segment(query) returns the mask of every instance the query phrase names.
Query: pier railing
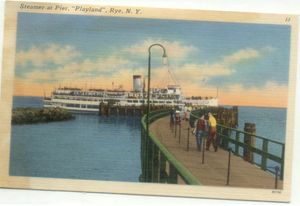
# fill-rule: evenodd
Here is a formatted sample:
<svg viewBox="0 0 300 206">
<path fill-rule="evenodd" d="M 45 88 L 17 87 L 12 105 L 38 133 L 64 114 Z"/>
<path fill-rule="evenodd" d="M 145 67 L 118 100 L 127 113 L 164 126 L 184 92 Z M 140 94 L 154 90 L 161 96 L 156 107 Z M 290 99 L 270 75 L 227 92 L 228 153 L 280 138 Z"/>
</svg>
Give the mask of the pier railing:
<svg viewBox="0 0 300 206">
<path fill-rule="evenodd" d="M 190 171 L 169 152 L 166 148 L 155 135 L 150 132 L 148 137 L 147 133 L 147 129 L 146 115 L 144 115 L 141 121 L 141 155 L 142 173 L 140 177 L 140 182 L 150 182 L 171 183 L 176 184 L 178 180 L 178 176 L 180 176 L 186 184 L 195 185 L 199 185 L 201 184 L 198 179 L 193 176 Z M 149 114 L 149 120 L 150 124 L 156 120 L 162 117 L 166 116 L 170 114 L 170 110 L 157 110 L 159 111 L 154 111 Z"/>
<path fill-rule="evenodd" d="M 278 172 L 277 166 L 271 167 L 267 167 L 267 162 L 271 160 L 271 161 L 275 162 L 279 165 L 280 171 L 280 179 L 283 179 L 284 169 L 284 162 L 285 144 L 280 142 L 263 137 L 257 135 L 226 126 L 225 125 L 217 124 L 217 140 L 220 147 L 224 149 L 230 149 L 234 154 L 243 158 L 247 161 L 258 166 L 262 169 L 276 174 Z M 191 121 L 193 121 L 199 117 L 201 110 L 196 110 L 191 113 Z M 269 146 L 272 145 L 281 150 L 280 155 L 271 153 Z M 251 155 L 256 154 L 260 158 L 245 158 L 245 152 Z M 248 142 L 252 142 L 253 144 L 246 143 L 245 139 L 248 139 Z"/>
</svg>

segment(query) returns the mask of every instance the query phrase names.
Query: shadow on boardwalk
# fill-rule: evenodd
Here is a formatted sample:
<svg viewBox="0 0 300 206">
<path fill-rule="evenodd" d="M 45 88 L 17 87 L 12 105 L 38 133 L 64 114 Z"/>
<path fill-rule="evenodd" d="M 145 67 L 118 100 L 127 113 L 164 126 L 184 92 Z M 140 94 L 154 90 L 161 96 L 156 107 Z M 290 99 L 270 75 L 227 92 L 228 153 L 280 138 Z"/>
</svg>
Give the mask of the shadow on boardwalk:
<svg viewBox="0 0 300 206">
<path fill-rule="evenodd" d="M 154 134 L 177 159 L 204 185 L 211 186 L 225 186 L 227 182 L 228 152 L 220 148 L 217 152 L 214 152 L 212 147 L 210 151 L 205 151 L 205 160 L 203 165 L 202 162 L 202 152 L 197 151 L 195 137 L 190 130 L 189 145 L 189 151 L 187 151 L 188 130 L 186 129 L 189 127 L 188 122 L 183 121 L 181 127 L 181 133 L 180 144 L 179 141 L 179 129 L 177 129 L 176 138 L 174 129 L 171 129 L 168 116 L 154 121 L 150 126 L 150 132 Z M 237 187 L 256 188 L 274 189 L 275 185 L 275 178 L 273 174 L 262 170 L 255 165 L 245 161 L 241 158 L 231 154 L 231 165 L 229 186 Z M 282 181 L 278 180 L 278 189 L 282 189 Z"/>
</svg>

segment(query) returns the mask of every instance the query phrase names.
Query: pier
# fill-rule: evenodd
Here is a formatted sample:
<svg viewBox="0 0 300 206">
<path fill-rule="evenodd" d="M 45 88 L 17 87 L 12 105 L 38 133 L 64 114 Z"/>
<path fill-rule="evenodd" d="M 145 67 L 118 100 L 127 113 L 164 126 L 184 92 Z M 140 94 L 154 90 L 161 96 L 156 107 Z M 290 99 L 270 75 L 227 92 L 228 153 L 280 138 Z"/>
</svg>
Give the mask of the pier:
<svg viewBox="0 0 300 206">
<path fill-rule="evenodd" d="M 148 137 L 146 130 L 146 120 L 144 115 L 142 120 L 141 143 L 141 151 L 142 173 L 140 177 L 140 181 L 145 182 L 152 182 L 214 186 L 224 186 L 269 189 L 282 189 L 283 184 L 284 144 L 261 137 L 257 136 L 253 133 L 238 130 L 229 126 L 218 124 L 217 129 L 217 134 L 219 141 L 219 147 L 218 152 L 201 150 L 201 152 L 197 150 L 195 136 L 191 133 L 192 129 L 188 121 L 181 121 L 181 124 L 170 124 L 170 110 L 159 110 L 150 113 L 150 131 Z M 270 153 L 268 150 L 268 144 L 276 144 L 282 148 L 282 153 L 280 157 Z M 273 168 L 268 168 L 266 163 L 271 160 L 278 163 L 281 166 Z M 262 143 L 261 148 L 251 144 L 253 138 L 259 139 Z M 253 154 L 260 155 L 260 163 L 254 163 Z M 199 111 L 195 111 L 191 117 L 196 118 Z M 221 120 L 219 115 L 218 122 L 225 124 Z M 234 122 L 226 122 L 230 125 Z M 253 125 L 250 124 L 250 130 Z"/>
</svg>

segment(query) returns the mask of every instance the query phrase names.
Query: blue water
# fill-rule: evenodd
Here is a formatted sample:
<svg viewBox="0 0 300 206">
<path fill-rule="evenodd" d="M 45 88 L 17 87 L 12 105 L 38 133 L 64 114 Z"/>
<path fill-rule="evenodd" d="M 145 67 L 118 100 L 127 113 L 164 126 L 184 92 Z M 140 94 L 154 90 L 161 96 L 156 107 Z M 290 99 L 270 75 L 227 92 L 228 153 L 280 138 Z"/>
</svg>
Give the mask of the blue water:
<svg viewBox="0 0 300 206">
<path fill-rule="evenodd" d="M 254 107 L 239 107 L 239 129 L 242 130 L 244 129 L 244 123 L 248 122 L 257 124 L 256 125 L 256 134 L 259 136 L 267 137 L 270 139 L 278 141 L 283 143 L 285 142 L 286 120 L 287 114 L 287 110 L 284 108 L 276 108 Z"/>
<path fill-rule="evenodd" d="M 75 120 L 70 121 L 28 125 L 13 125 L 12 130 L 11 152 L 10 165 L 10 175 L 21 176 L 47 177 L 85 179 L 101 180 L 138 182 L 138 178 L 141 173 L 140 156 L 140 120 L 136 117 L 100 117 L 97 115 L 77 114 Z M 33 106 L 38 104 L 41 99 L 37 98 L 19 98 L 14 98 L 14 107 L 21 105 L 25 102 L 30 103 L 25 106 Z"/>
<path fill-rule="evenodd" d="M 13 99 L 13 108 L 20 107 L 42 107 L 43 105 L 43 98 L 39 97 L 23 96 L 14 96 Z"/>
<path fill-rule="evenodd" d="M 140 119 L 137 117 L 102 117 L 95 115 L 81 114 L 77 114 L 75 120 L 70 121 L 28 125 L 12 125 L 12 132 L 10 171 L 10 175 L 21 176 L 68 178 L 119 181 L 125 181 L 138 182 L 138 178 L 141 173 L 140 146 Z M 239 129 L 243 130 L 245 122 L 256 123 L 256 134 L 271 139 L 284 143 L 285 139 L 286 109 L 250 107 L 239 107 Z M 14 107 L 42 107 L 42 98 L 34 97 L 14 97 Z M 269 149 L 273 154 L 281 155 L 281 149 L 270 143 Z M 268 167 L 272 167 L 277 164 L 271 161 L 267 161 Z M 257 139 L 256 145 L 261 147 L 261 142 Z M 260 157 L 254 156 L 257 163 L 260 161 Z"/>
</svg>

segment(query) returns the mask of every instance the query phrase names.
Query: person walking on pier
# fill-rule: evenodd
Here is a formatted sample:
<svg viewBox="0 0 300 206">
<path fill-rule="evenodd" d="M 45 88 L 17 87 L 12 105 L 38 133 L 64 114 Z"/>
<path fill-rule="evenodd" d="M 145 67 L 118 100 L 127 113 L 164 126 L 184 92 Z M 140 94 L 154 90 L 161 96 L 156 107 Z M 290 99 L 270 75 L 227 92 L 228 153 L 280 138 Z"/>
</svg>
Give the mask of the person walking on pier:
<svg viewBox="0 0 300 206">
<path fill-rule="evenodd" d="M 181 120 L 180 111 L 178 110 L 176 110 L 175 115 L 175 124 L 181 125 L 179 124 L 181 124 Z"/>
<path fill-rule="evenodd" d="M 190 116 L 191 110 L 190 112 L 189 107 L 185 112 L 185 120 L 188 121 L 190 120 Z"/>
<path fill-rule="evenodd" d="M 202 146 L 202 142 L 203 138 L 207 135 L 208 122 L 205 119 L 203 114 L 198 118 L 199 119 L 195 121 L 195 128 L 194 133 L 196 137 L 197 148 L 199 152 L 200 151 L 201 151 Z"/>
<path fill-rule="evenodd" d="M 174 124 L 175 120 L 175 110 L 173 107 L 172 110 L 170 112 L 170 126 L 172 126 Z"/>
<path fill-rule="evenodd" d="M 214 151 L 217 152 L 218 147 L 217 143 L 217 139 L 216 130 L 217 122 L 215 118 L 210 111 L 209 113 L 208 111 L 208 117 L 209 129 L 209 133 L 208 138 L 206 144 L 206 150 L 209 150 L 211 143 L 213 143 Z"/>
</svg>

